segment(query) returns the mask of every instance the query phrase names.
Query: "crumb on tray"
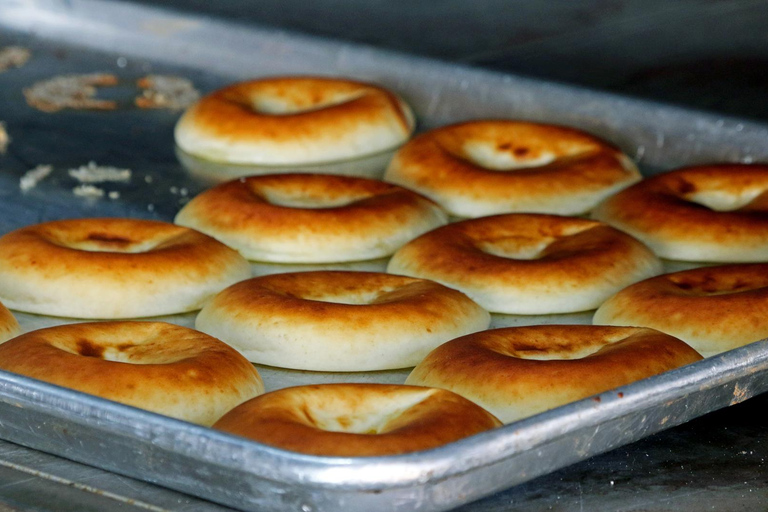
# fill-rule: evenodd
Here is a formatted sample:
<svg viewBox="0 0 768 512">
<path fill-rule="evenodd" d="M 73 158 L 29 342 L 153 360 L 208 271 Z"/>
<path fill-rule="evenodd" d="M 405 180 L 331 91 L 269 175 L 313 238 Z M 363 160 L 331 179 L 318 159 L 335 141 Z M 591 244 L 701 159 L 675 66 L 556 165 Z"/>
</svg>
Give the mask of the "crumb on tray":
<svg viewBox="0 0 768 512">
<path fill-rule="evenodd" d="M 102 189 L 92 185 L 82 184 L 73 188 L 72 191 L 75 196 L 82 197 L 98 198 L 105 196 L 105 191 Z"/>
<path fill-rule="evenodd" d="M 99 73 L 82 75 L 60 75 L 44 81 L 38 82 L 23 91 L 28 104 L 33 107 L 46 112 L 55 112 L 65 108 L 82 109 L 114 109 L 118 106 L 115 101 L 94 99 L 97 91 L 96 86 L 109 86 L 117 84 L 117 77 L 111 74 Z"/>
<path fill-rule="evenodd" d="M 18 46 L 9 46 L 0 48 L 0 73 L 11 68 L 18 68 L 24 65 L 28 61 L 31 56 L 31 51 L 26 48 Z"/>
<path fill-rule="evenodd" d="M 87 165 L 80 166 L 79 168 L 69 169 L 67 174 L 81 183 L 125 182 L 130 181 L 132 173 L 130 169 L 126 169 L 109 166 L 99 166 L 94 161 L 90 161 Z"/>
<path fill-rule="evenodd" d="M 41 181 L 51 174 L 53 167 L 52 165 L 39 165 L 34 168 L 26 172 L 20 179 L 19 185 L 21 190 L 25 192 L 33 188 Z"/>
<path fill-rule="evenodd" d="M 10 141 L 8 134 L 5 128 L 5 124 L 0 120 L 0 154 L 4 154 Z"/>
<path fill-rule="evenodd" d="M 194 87 L 191 81 L 185 78 L 162 75 L 148 75 L 138 80 L 137 85 L 143 89 L 142 94 L 136 98 L 135 102 L 138 107 L 147 109 L 154 108 L 164 108 L 178 110 L 186 108 L 199 99 L 200 94 Z"/>
</svg>

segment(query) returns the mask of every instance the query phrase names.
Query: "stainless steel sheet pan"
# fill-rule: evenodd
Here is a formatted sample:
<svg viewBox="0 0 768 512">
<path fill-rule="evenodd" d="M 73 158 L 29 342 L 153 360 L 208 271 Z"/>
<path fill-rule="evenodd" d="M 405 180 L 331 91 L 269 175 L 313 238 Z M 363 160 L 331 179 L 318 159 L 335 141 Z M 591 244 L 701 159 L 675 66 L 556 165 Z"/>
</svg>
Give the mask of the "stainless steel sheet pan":
<svg viewBox="0 0 768 512">
<path fill-rule="evenodd" d="M 578 126 L 615 142 L 637 160 L 646 174 L 681 165 L 715 161 L 768 161 L 768 126 L 554 84 L 215 20 L 126 3 L 97 0 L 7 0 L 0 4 L 0 44 L 22 44 L 34 52 L 26 66 L 0 73 L 0 120 L 5 122 L 12 141 L 0 159 L 0 233 L 40 221 L 79 216 L 129 216 L 170 220 L 184 202 L 209 184 L 181 167 L 174 153 L 172 129 L 179 112 L 139 110 L 132 105 L 136 80 L 149 72 L 189 77 L 203 93 L 242 78 L 280 74 L 317 74 L 346 76 L 377 82 L 399 91 L 414 107 L 423 129 L 461 120 L 484 117 L 522 118 Z M 196 426 L 0 371 L 0 438 L 245 510 L 435 510 L 445 510 L 495 492 L 768 390 L 768 342 L 759 342 L 702 362 L 559 408 L 433 451 L 390 457 L 347 459 L 306 456 L 278 450 Z M 64 111 L 47 115 L 26 105 L 21 91 L 36 81 L 64 73 L 112 72 L 120 79 L 118 86 L 99 93 L 117 99 L 117 111 Z M 119 193 L 119 199 L 75 197 L 66 169 L 90 162 L 133 169 L 132 181 L 104 186 Z M 337 374 L 286 371 L 259 367 L 269 389 L 305 382 L 349 380 L 403 382 L 407 371 Z M 28 192 L 19 191 L 18 177 L 37 164 L 53 164 L 55 173 Z M 541 322 L 589 322 L 589 314 L 536 318 L 495 316 L 495 326 Z M 70 321 L 18 314 L 25 330 Z M 191 326 L 194 315 L 179 315 L 165 320 Z"/>
</svg>

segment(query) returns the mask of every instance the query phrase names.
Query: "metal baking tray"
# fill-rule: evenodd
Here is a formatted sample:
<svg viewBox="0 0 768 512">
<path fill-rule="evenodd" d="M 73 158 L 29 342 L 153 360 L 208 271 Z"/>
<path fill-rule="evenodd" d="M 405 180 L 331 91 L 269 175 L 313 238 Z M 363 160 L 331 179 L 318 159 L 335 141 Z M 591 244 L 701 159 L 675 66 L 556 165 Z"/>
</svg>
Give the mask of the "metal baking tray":
<svg viewBox="0 0 768 512">
<path fill-rule="evenodd" d="M 83 216 L 129 216 L 170 220 L 184 202 L 209 184 L 182 168 L 174 153 L 172 129 L 179 112 L 140 110 L 132 106 L 136 79 L 149 73 L 184 76 L 205 92 L 239 79 L 280 74 L 316 74 L 346 76 L 379 83 L 400 92 L 414 107 L 423 129 L 461 120 L 486 117 L 522 118 L 577 126 L 615 142 L 636 159 L 647 175 L 679 165 L 718 161 L 768 161 L 768 126 L 502 74 L 132 4 L 94 0 L 7 0 L 0 4 L 0 45 L 19 44 L 32 49 L 33 57 L 24 67 L 0 73 L 0 115 L 12 139 L 6 154 L 0 157 L 0 233 L 45 220 Z M 244 510 L 444 510 L 463 504 L 737 402 L 768 390 L 768 342 L 763 341 L 430 451 L 390 457 L 330 458 L 289 453 L 208 429 L 0 371 L 0 438 Z M 112 72 L 121 80 L 117 86 L 100 92 L 119 101 L 117 111 L 64 111 L 47 115 L 27 106 L 21 91 L 36 81 L 64 73 Z M 119 199 L 74 197 L 66 170 L 90 162 L 133 169 L 132 181 L 103 186 L 120 194 Z M 259 367 L 269 390 L 304 382 L 352 380 L 402 382 L 408 371 L 338 374 L 288 371 Z M 19 192 L 18 177 L 37 164 L 53 164 L 55 172 L 31 191 Z M 589 322 L 589 313 L 541 318 L 496 316 L 493 325 L 517 325 L 534 322 Z M 69 321 L 21 314 L 17 315 L 26 330 Z M 191 326 L 193 314 L 164 319 Z"/>
</svg>

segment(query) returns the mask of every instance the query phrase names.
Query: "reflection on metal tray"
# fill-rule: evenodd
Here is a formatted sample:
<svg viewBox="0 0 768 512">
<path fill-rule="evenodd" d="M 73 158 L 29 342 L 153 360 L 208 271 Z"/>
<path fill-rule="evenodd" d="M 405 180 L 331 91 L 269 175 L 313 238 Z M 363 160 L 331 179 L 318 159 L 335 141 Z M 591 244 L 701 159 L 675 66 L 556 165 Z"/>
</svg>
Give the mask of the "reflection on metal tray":
<svg viewBox="0 0 768 512">
<path fill-rule="evenodd" d="M 129 216 L 170 220 L 187 199 L 206 187 L 205 180 L 183 169 L 174 153 L 172 129 L 179 112 L 137 109 L 132 103 L 136 80 L 149 72 L 185 76 L 204 92 L 238 79 L 277 74 L 331 74 L 372 81 L 397 90 L 414 106 L 422 129 L 465 119 L 484 117 L 516 117 L 578 126 L 611 140 L 637 159 L 646 174 L 679 165 L 721 160 L 742 161 L 768 159 L 768 127 L 536 81 L 215 21 L 130 4 L 90 0 L 11 0 L 0 4 L 2 39 L 31 48 L 34 56 L 24 67 L 0 74 L 0 100 L 11 141 L 0 172 L 0 232 L 41 221 L 76 216 Z M 431 451 L 392 457 L 341 459 L 306 456 L 274 449 L 215 431 L 5 373 L 0 373 L 0 436 L 7 440 L 242 509 L 291 510 L 443 510 L 465 503 L 768 390 L 768 343 L 761 342 Z M 117 100 L 117 111 L 65 111 L 49 114 L 29 108 L 21 89 L 55 74 L 112 71 L 120 82 L 106 93 Z M 120 196 L 85 199 L 72 195 L 74 183 L 65 170 L 91 162 L 133 169 L 131 182 L 103 185 Z M 261 367 L 264 379 L 272 389 L 317 379 L 403 381 L 406 371 L 345 375 L 287 371 Z M 54 174 L 24 194 L 18 190 L 18 177 L 37 164 L 53 164 Z M 63 321 L 20 314 L 25 330 Z M 496 316 L 495 326 L 531 323 L 528 317 Z M 589 314 L 547 317 L 550 322 L 589 322 Z M 182 315 L 168 320 L 191 326 L 193 315 Z"/>
</svg>

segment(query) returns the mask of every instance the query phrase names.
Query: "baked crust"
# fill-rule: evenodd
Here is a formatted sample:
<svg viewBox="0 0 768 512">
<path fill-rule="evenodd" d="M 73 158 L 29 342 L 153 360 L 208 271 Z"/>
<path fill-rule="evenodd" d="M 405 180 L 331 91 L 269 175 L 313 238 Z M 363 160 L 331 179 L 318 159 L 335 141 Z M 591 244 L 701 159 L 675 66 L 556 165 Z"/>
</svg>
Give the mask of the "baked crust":
<svg viewBox="0 0 768 512">
<path fill-rule="evenodd" d="M 410 188 L 434 200 L 454 216 L 470 218 L 516 212 L 574 215 L 585 213 L 606 197 L 641 179 L 639 171 L 631 160 L 615 147 L 587 133 L 567 127 L 508 120 L 482 120 L 456 124 L 435 129 L 415 137 L 398 151 L 386 171 L 384 180 Z"/>
<path fill-rule="evenodd" d="M 436 229 L 410 242 L 396 252 L 389 263 L 387 272 L 433 280 L 461 291 L 491 312 L 514 314 L 547 314 L 583 311 L 597 308 L 603 301 L 625 286 L 662 272 L 661 263 L 649 249 L 630 236 L 599 222 L 585 219 L 538 214 L 507 214 L 453 223 Z"/>
<path fill-rule="evenodd" d="M 201 231 L 236 249 L 248 259 L 284 263 L 319 263 L 367 260 L 389 256 L 408 241 L 447 222 L 447 217 L 440 207 L 420 195 L 397 186 L 369 179 L 327 175 L 295 173 L 246 177 L 219 185 L 195 197 L 176 216 L 175 222 Z"/>
<path fill-rule="evenodd" d="M 370 272 L 316 271 L 268 275 L 237 283 L 218 294 L 203 309 L 196 319 L 196 328 L 231 344 L 253 362 L 286 368 L 322 371 L 354 372 L 402 368 L 412 366 L 437 345 L 455 337 L 487 328 L 490 322 L 490 315 L 463 294 L 430 281 Z"/>
<path fill-rule="evenodd" d="M 250 265 L 238 253 L 210 237 L 196 231 L 164 222 L 133 219 L 103 218 L 53 221 L 25 227 L 0 237 L 0 299 L 11 309 L 45 315 L 84 318 L 132 318 L 173 314 L 200 309 L 208 298 L 227 286 L 250 276 Z"/>
<path fill-rule="evenodd" d="M 0 345 L 0 368 L 9 371 L 125 404 L 203 425 L 210 425 L 233 407 L 263 392 L 263 384 L 255 368 L 231 347 L 209 336 L 191 329 L 160 322 L 101 322 L 64 325 L 30 332 Z"/>
<path fill-rule="evenodd" d="M 637 283 L 622 290 L 610 298 L 597 309 L 593 320 L 594 324 L 643 326 L 656 329 L 674 336 L 683 340 L 705 356 L 711 356 L 768 337 L 768 264 L 735 264 L 700 268 L 662 275 Z"/>
<path fill-rule="evenodd" d="M 759 262 L 768 260 L 768 165 L 749 164 L 715 164 L 704 166 L 688 167 L 650 177 L 606 200 L 594 210 L 593 217 L 631 234 L 645 243 L 661 257 L 676 260 L 708 262 Z"/>
<path fill-rule="evenodd" d="M 409 375 L 406 384 L 437 387 L 450 390 L 480 405 L 507 424 L 537 413 L 700 360 L 701 356 L 696 351 L 680 340 L 652 329 L 579 325 L 540 325 L 535 326 L 495 329 L 469 335 L 448 342 L 435 349 Z"/>
<path fill-rule="evenodd" d="M 189 154 L 218 162 L 270 165 L 310 164 L 355 158 L 395 148 L 410 137 L 415 123 L 410 107 L 393 93 L 375 85 L 348 80 L 317 77 L 295 77 L 287 76 L 240 82 L 211 93 L 189 108 L 177 123 L 175 137 L 177 145 Z"/>
<path fill-rule="evenodd" d="M 231 411 L 215 424 L 214 428 L 284 449 L 308 454 L 347 457 L 393 455 L 429 449 L 464 438 L 501 425 L 491 414 L 466 399 L 445 390 L 408 386 L 376 384 L 328 384 L 288 388 L 272 392 L 247 402 Z"/>
</svg>

